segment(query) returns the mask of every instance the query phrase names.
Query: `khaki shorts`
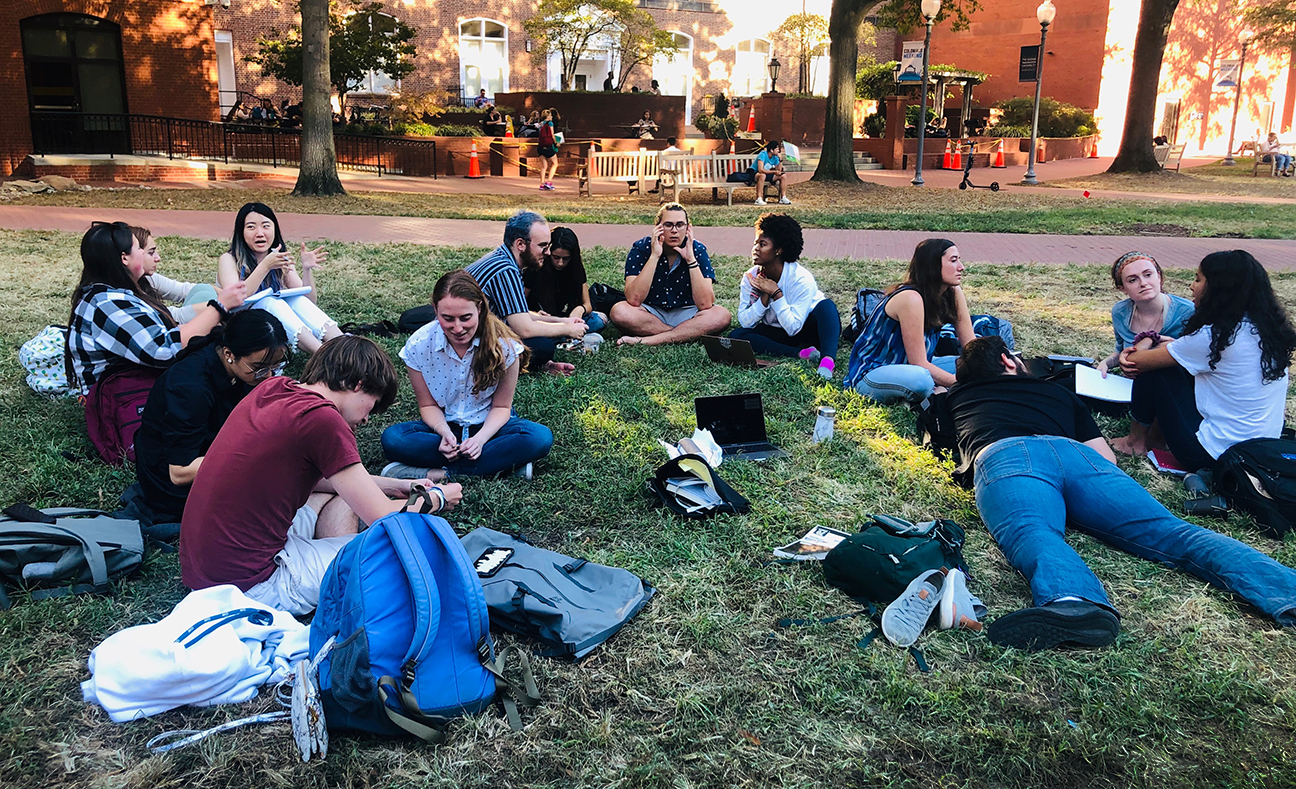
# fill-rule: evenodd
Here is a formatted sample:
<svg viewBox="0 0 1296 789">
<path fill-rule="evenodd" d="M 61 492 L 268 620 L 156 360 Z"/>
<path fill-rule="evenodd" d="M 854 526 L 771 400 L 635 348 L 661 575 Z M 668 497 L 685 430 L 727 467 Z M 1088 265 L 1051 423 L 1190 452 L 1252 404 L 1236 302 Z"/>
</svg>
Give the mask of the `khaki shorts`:
<svg viewBox="0 0 1296 789">
<path fill-rule="evenodd" d="M 297 616 L 308 614 L 317 607 L 320 595 L 320 586 L 325 573 L 333 559 L 355 535 L 318 539 L 314 537 L 318 514 L 308 506 L 303 506 L 295 514 L 284 547 L 275 557 L 276 568 L 270 577 L 246 591 L 246 595 L 253 600 Z"/>
<path fill-rule="evenodd" d="M 658 308 L 647 304 L 641 305 L 646 311 L 672 328 L 677 327 L 684 322 L 693 318 L 698 314 L 698 309 L 694 304 L 670 310 Z"/>
</svg>

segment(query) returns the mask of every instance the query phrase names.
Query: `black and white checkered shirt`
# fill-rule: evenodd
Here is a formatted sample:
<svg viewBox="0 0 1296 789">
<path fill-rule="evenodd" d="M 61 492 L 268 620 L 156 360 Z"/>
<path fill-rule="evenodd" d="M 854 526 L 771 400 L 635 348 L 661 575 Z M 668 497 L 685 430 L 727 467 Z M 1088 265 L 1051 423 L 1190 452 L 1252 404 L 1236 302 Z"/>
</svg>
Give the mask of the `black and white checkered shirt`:
<svg viewBox="0 0 1296 789">
<path fill-rule="evenodd" d="M 164 367 L 170 364 L 182 349 L 179 328 L 168 329 L 158 312 L 129 290 L 99 288 L 92 291 L 76 305 L 69 333 L 69 345 L 74 371 L 83 389 L 87 389 L 111 364 L 121 361 L 130 361 L 144 366 Z"/>
<path fill-rule="evenodd" d="M 497 249 L 468 266 L 466 270 L 476 281 L 486 295 L 491 312 L 501 319 L 506 319 L 510 315 L 529 311 L 525 295 L 520 266 L 506 246 L 502 245 Z"/>
</svg>

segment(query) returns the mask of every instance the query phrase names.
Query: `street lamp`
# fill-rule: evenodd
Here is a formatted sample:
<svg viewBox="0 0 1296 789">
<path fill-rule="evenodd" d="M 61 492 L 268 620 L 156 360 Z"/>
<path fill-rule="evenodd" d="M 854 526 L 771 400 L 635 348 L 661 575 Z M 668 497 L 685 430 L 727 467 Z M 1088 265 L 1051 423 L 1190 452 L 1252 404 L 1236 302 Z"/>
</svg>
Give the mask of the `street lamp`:
<svg viewBox="0 0 1296 789">
<path fill-rule="evenodd" d="M 777 80 L 779 76 L 781 64 L 776 56 L 771 58 L 768 64 L 768 69 L 771 81 L 771 93 L 777 92 L 776 87 Z"/>
<path fill-rule="evenodd" d="M 1232 166 L 1236 164 L 1233 155 L 1234 136 L 1239 109 L 1244 65 L 1248 46 L 1256 34 L 1248 29 L 1244 29 L 1239 35 L 1238 39 L 1241 45 L 1241 57 L 1238 65 L 1237 82 L 1235 102 L 1230 129 L 1230 136 L 1226 156 L 1221 164 L 1225 166 Z"/>
<path fill-rule="evenodd" d="M 1022 182 L 1027 185 L 1034 185 L 1038 183 L 1035 172 L 1036 148 L 1038 132 L 1038 119 L 1041 96 L 1043 58 L 1045 54 L 1045 45 L 1048 28 L 1054 20 L 1056 13 L 1052 0 L 1045 0 L 1037 7 L 1037 19 L 1041 26 L 1041 42 L 1037 57 L 1037 68 L 1031 140 L 1028 158 L 1028 169 Z"/>
<path fill-rule="evenodd" d="M 922 173 L 925 138 L 927 95 L 929 75 L 929 53 L 933 24 L 941 8 L 941 0 L 921 0 L 921 11 L 926 21 L 926 33 L 923 54 L 922 83 L 921 89 L 920 114 L 918 121 L 918 143 L 915 175 L 911 182 L 915 186 L 921 186 L 925 184 Z M 904 128 L 903 118 L 900 127 Z"/>
</svg>

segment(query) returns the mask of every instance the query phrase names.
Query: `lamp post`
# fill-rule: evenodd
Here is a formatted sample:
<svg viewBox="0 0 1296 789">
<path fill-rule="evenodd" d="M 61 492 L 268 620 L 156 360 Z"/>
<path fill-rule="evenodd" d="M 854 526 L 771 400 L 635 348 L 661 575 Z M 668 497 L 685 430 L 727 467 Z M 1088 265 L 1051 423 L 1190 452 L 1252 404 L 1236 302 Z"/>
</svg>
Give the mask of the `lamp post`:
<svg viewBox="0 0 1296 789">
<path fill-rule="evenodd" d="M 1255 37 L 1255 32 L 1245 28 L 1239 35 L 1239 41 L 1241 45 L 1241 55 L 1238 68 L 1235 102 L 1230 129 L 1230 134 L 1226 156 L 1221 164 L 1225 166 L 1234 166 L 1236 163 L 1233 156 L 1234 137 L 1240 104 L 1240 99 L 1242 88 L 1242 81 L 1246 55 L 1249 44 Z"/>
<path fill-rule="evenodd" d="M 929 77 L 929 52 L 933 26 L 936 16 L 940 13 L 941 5 L 941 0 L 921 0 L 921 11 L 926 21 L 926 31 L 923 55 L 923 63 L 920 108 L 920 116 L 918 120 L 918 142 L 915 175 L 911 182 L 912 185 L 921 187 L 925 184 L 922 174 L 925 138 L 928 81 Z M 901 128 L 905 125 L 902 119 Z"/>
<path fill-rule="evenodd" d="M 777 91 L 776 86 L 781 67 L 780 62 L 775 55 L 768 63 L 768 69 L 771 81 L 771 93 L 776 93 Z"/>
<path fill-rule="evenodd" d="M 1041 41 L 1037 61 L 1036 86 L 1034 101 L 1031 142 L 1028 157 L 1028 169 L 1023 179 L 1023 183 L 1027 185 L 1034 185 L 1038 183 L 1035 172 L 1036 148 L 1038 133 L 1038 116 L 1041 97 L 1042 75 L 1042 70 L 1047 32 L 1048 28 L 1054 20 L 1056 13 L 1052 0 L 1045 0 L 1037 8 L 1037 19 L 1041 26 Z"/>
</svg>

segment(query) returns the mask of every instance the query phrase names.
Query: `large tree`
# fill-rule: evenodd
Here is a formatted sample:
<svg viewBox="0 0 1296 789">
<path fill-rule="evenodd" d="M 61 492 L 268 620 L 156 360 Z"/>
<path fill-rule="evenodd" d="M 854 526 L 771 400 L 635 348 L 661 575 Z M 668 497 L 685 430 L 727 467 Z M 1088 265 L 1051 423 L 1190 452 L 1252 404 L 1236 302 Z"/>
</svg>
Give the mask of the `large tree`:
<svg viewBox="0 0 1296 789">
<path fill-rule="evenodd" d="M 657 57 L 672 59 L 680 53 L 674 34 L 660 29 L 651 14 L 635 7 L 630 14 L 619 16 L 619 30 L 613 34 L 611 51 L 618 63 L 617 85 L 624 85 L 628 79 L 630 72 L 640 65 L 651 65 Z"/>
<path fill-rule="evenodd" d="M 558 54 L 561 62 L 561 90 L 570 90 L 575 78 L 579 63 L 591 46 L 612 47 L 628 20 L 634 19 L 639 11 L 634 0 L 540 0 L 533 15 L 522 24 L 528 35 L 536 43 L 531 56 L 539 66 L 551 54 Z"/>
<path fill-rule="evenodd" d="M 901 31 L 926 25 L 921 13 L 920 0 L 893 0 L 885 4 L 880 0 L 833 0 L 829 23 L 830 83 L 825 122 L 824 141 L 820 161 L 812 180 L 859 182 L 854 165 L 853 142 L 853 117 L 860 31 L 869 12 L 878 9 L 879 25 L 893 27 Z M 953 29 L 967 27 L 968 15 L 980 7 L 980 0 L 945 0 L 937 20 L 950 20 Z"/>
<path fill-rule="evenodd" d="M 301 37 L 303 48 L 302 62 L 303 118 L 299 176 L 293 191 L 293 195 L 337 195 L 346 193 L 337 174 L 330 99 L 329 0 L 302 0 L 300 4 L 302 22 Z"/>
<path fill-rule="evenodd" d="M 1143 0 L 1133 53 L 1131 79 L 1121 143 L 1108 172 L 1151 172 L 1160 170 L 1161 166 L 1155 159 L 1152 140 L 1159 90 L 1161 69 L 1169 31 L 1179 0 Z"/>
</svg>

